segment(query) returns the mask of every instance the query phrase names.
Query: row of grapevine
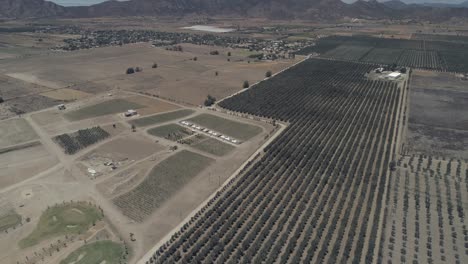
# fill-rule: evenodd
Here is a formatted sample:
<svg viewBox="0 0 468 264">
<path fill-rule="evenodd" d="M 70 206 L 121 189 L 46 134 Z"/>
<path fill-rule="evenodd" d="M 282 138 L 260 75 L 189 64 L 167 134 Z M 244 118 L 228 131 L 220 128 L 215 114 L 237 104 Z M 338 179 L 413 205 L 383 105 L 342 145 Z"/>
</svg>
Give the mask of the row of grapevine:
<svg viewBox="0 0 468 264">
<path fill-rule="evenodd" d="M 390 145 L 393 141 L 401 89 L 395 82 L 370 81 L 363 75 L 377 65 L 310 59 L 240 94 L 221 102 L 220 106 L 241 113 L 246 113 L 290 122 L 290 126 L 264 150 L 264 156 L 206 206 L 149 259 L 147 263 L 274 263 L 325 263 L 372 262 L 376 253 L 377 233 L 391 151 Z"/>
<path fill-rule="evenodd" d="M 341 36 L 333 36 L 319 39 L 315 45 L 305 48 L 297 53 L 304 55 L 314 53 L 319 53 L 321 57 L 330 59 L 358 61 L 373 63 L 386 64 L 390 65 L 395 63 L 400 66 L 406 66 L 416 68 L 442 71 L 457 72 L 468 72 L 468 52 L 466 46 L 466 42 L 461 41 L 457 41 L 457 37 L 450 41 L 438 41 L 416 40 L 398 39 L 376 38 L 364 36 L 355 36 L 351 37 Z"/>
<path fill-rule="evenodd" d="M 70 155 L 74 154 L 80 150 L 85 148 L 102 140 L 110 136 L 110 134 L 106 131 L 100 127 L 92 127 L 94 128 L 82 129 L 70 134 L 62 134 L 54 137 L 54 141 L 58 144 L 63 148 L 65 153 Z"/>
<path fill-rule="evenodd" d="M 466 220 L 468 207 L 465 202 L 468 197 L 468 192 L 466 162 L 459 160 L 444 160 L 422 155 L 416 156 L 409 156 L 403 157 L 398 161 L 398 167 L 391 177 L 390 191 L 392 199 L 386 201 L 390 210 L 387 220 L 385 234 L 382 239 L 379 257 L 382 263 L 468 263 L 468 231 Z"/>
</svg>

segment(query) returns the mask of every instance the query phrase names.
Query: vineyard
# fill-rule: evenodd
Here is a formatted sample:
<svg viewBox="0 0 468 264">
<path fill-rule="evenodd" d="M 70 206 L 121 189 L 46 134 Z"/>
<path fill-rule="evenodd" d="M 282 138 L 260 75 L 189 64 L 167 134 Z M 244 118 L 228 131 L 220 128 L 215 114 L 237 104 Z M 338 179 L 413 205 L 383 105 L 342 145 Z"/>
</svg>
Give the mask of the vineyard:
<svg viewBox="0 0 468 264">
<path fill-rule="evenodd" d="M 195 133 L 189 129 L 181 126 L 177 124 L 170 124 L 158 127 L 148 130 L 148 134 L 155 136 L 164 138 L 173 141 L 178 141 Z"/>
<path fill-rule="evenodd" d="M 394 150 L 392 146 L 399 128 L 402 97 L 406 89 L 402 89 L 405 83 L 367 80 L 363 74 L 377 66 L 349 62 L 309 59 L 268 80 L 263 82 L 244 92 L 221 102 L 220 106 L 234 111 L 286 121 L 291 123 L 282 134 L 266 147 L 256 163 L 226 186 L 147 261 L 151 263 L 370 263 L 377 257 L 379 239 L 375 234 L 379 233 L 380 222 L 388 173 Z"/>
<path fill-rule="evenodd" d="M 468 72 L 468 52 L 462 37 L 450 36 L 450 41 L 435 41 L 423 39 L 390 39 L 361 36 L 346 37 L 342 36 L 333 36 L 322 38 L 317 41 L 316 45 L 304 48 L 298 54 L 305 55 L 314 53 L 318 53 L 321 57 L 330 59 L 358 61 L 383 64 L 395 64 L 402 66 L 441 71 L 458 72 Z"/>
<path fill-rule="evenodd" d="M 80 130 L 70 134 L 64 134 L 54 137 L 54 141 L 62 147 L 65 153 L 70 155 L 74 154 L 83 149 L 89 146 L 105 139 L 111 135 L 106 131 L 100 127 L 91 128 Z"/>
<path fill-rule="evenodd" d="M 402 157 L 398 162 L 399 168 L 392 173 L 391 182 L 386 199 L 387 204 L 385 230 L 382 240 L 379 257 L 382 263 L 408 263 L 468 263 L 468 228 L 465 222 L 468 208 L 466 202 L 468 198 L 468 175 L 467 164 L 461 160 L 449 160 L 437 159 L 431 156 L 414 155 Z"/>
<path fill-rule="evenodd" d="M 179 190 L 200 172 L 208 166 L 213 160 L 210 158 L 185 150 L 183 150 L 168 158 L 154 167 L 140 184 L 132 190 L 120 196 L 116 197 L 113 201 L 115 205 L 121 209 L 124 215 L 137 222 L 141 222 L 150 215 L 175 193 Z"/>
</svg>

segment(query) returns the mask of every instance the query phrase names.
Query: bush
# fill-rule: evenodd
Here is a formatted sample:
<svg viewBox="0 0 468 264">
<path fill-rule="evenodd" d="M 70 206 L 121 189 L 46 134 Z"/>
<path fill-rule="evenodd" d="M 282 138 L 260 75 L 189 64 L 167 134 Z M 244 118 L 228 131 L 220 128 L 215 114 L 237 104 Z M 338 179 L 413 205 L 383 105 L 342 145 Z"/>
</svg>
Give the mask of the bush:
<svg viewBox="0 0 468 264">
<path fill-rule="evenodd" d="M 4 101 L 4 100 L 1 96 L 0 98 L 0 103 L 3 103 Z"/>
<path fill-rule="evenodd" d="M 210 55 L 219 55 L 219 51 L 215 50 L 213 51 L 212 52 L 211 50 Z"/>
<path fill-rule="evenodd" d="M 199 58 L 195 57 L 194 56 L 193 61 L 197 61 L 198 59 Z"/>
<path fill-rule="evenodd" d="M 216 102 L 216 98 L 210 95 L 208 95 L 206 100 L 204 101 L 204 105 L 207 106 L 211 106 Z"/>
<path fill-rule="evenodd" d="M 265 75 L 267 78 L 271 77 L 272 76 L 272 72 L 271 71 L 267 71 Z"/>
<path fill-rule="evenodd" d="M 243 86 L 243 88 L 249 88 L 250 85 L 248 81 L 244 81 Z"/>
<path fill-rule="evenodd" d="M 153 63 L 152 68 L 154 69 L 158 67 L 158 64 L 157 63 Z"/>
<path fill-rule="evenodd" d="M 231 52 L 228 52 L 227 55 L 228 56 L 230 57 L 231 56 Z"/>
<path fill-rule="evenodd" d="M 131 67 L 126 70 L 126 74 L 131 74 L 135 73 L 135 69 Z"/>
</svg>

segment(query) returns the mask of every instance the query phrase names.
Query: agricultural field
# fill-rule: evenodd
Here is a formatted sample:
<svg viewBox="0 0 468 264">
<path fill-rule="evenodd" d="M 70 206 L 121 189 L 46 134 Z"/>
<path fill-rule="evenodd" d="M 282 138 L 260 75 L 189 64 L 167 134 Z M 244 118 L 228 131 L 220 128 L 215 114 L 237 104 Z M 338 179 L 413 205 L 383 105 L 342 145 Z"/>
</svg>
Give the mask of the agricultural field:
<svg viewBox="0 0 468 264">
<path fill-rule="evenodd" d="M 71 264 L 69 263 L 78 264 L 99 264 L 104 263 L 113 264 L 122 263 L 124 260 L 124 247 L 120 244 L 112 241 L 106 240 L 101 241 L 93 242 L 92 243 L 85 245 L 76 250 L 64 259 L 60 261 L 60 264 Z"/>
<path fill-rule="evenodd" d="M 390 64 L 397 63 L 402 53 L 402 50 L 398 49 L 386 48 L 373 48 L 368 54 L 361 59 L 364 62 L 370 62 L 382 64 Z"/>
<path fill-rule="evenodd" d="M 412 34 L 411 39 L 422 40 L 442 41 L 455 42 L 468 43 L 468 36 L 452 35 L 431 34 L 430 34 L 429 34 L 416 33 Z"/>
<path fill-rule="evenodd" d="M 401 66 L 406 66 L 421 69 L 428 69 L 440 71 L 459 72 L 468 72 L 468 66 L 467 60 L 468 56 L 464 43 L 439 41 L 434 41 L 411 39 L 401 39 L 379 38 L 364 36 L 347 37 L 343 36 L 332 36 L 330 37 L 322 38 L 317 41 L 316 45 L 305 48 L 297 53 L 304 55 L 318 53 L 321 57 L 339 60 L 349 60 L 385 64 L 391 64 L 395 63 Z M 367 53 L 366 50 L 374 49 Z"/>
<path fill-rule="evenodd" d="M 183 109 L 181 110 L 177 110 L 172 112 L 153 115 L 129 121 L 129 123 L 138 127 L 145 127 L 162 123 L 171 121 L 185 117 L 190 115 L 194 113 L 194 111 L 189 109 Z"/>
<path fill-rule="evenodd" d="M 194 134 L 191 130 L 185 127 L 181 126 L 177 124 L 169 124 L 167 125 L 161 126 L 153 128 L 147 131 L 149 133 L 148 134 L 159 137 L 167 139 L 173 141 L 177 141 Z"/>
<path fill-rule="evenodd" d="M 3 148 L 23 143 L 37 139 L 38 137 L 34 130 L 28 122 L 21 118 L 14 118 L 3 121 L 0 121 L 0 148 Z"/>
<path fill-rule="evenodd" d="M 322 57 L 326 58 L 335 59 L 347 60 L 354 61 L 358 61 L 363 57 L 370 52 L 372 48 L 370 47 L 360 46 L 342 45 L 338 46 L 338 47 L 323 54 L 322 53 Z"/>
<path fill-rule="evenodd" d="M 413 71 L 411 82 L 410 96 L 409 101 L 409 120 L 408 135 L 404 152 L 406 154 L 427 154 L 425 155 L 459 158 L 464 160 L 468 159 L 468 125 L 466 121 L 466 115 L 468 111 L 468 92 L 466 88 L 466 82 L 449 73 L 444 73 L 421 71 Z"/>
<path fill-rule="evenodd" d="M 72 203 L 57 204 L 45 210 L 41 216 L 33 232 L 19 242 L 19 246 L 22 248 L 30 247 L 40 242 L 40 241 L 59 236 L 69 234 L 78 234 L 86 231 L 93 225 L 103 217 L 101 211 L 96 207 L 84 202 L 70 202 Z"/>
<path fill-rule="evenodd" d="M 85 119 L 94 118 L 94 117 L 108 115 L 113 114 L 122 113 L 130 109 L 137 109 L 145 107 L 139 104 L 128 101 L 124 99 L 114 99 L 99 103 L 94 105 L 88 106 L 75 110 L 66 113 L 65 116 L 68 120 L 73 121 L 77 121 Z"/>
<path fill-rule="evenodd" d="M 168 241 L 152 255 L 153 261 L 182 263 L 187 262 L 227 263 L 234 262 L 326 263 L 371 262 L 378 254 L 376 234 L 379 230 L 385 188 L 389 173 L 388 165 L 393 155 L 392 145 L 401 126 L 400 106 L 405 89 L 405 82 L 369 81 L 364 74 L 377 65 L 310 59 L 235 96 L 220 102 L 220 106 L 234 111 L 289 121 L 290 125 L 283 133 L 264 149 L 264 155 L 250 168 L 209 202 Z"/>
<path fill-rule="evenodd" d="M 219 140 L 212 138 L 207 138 L 207 139 L 199 141 L 194 144 L 191 144 L 192 147 L 199 150 L 218 156 L 223 156 L 228 154 L 234 150 L 235 148 L 233 145 L 219 141 Z"/>
<path fill-rule="evenodd" d="M 186 120 L 201 126 L 223 134 L 237 139 L 244 140 L 248 140 L 262 132 L 261 127 L 235 121 L 210 114 L 202 114 Z"/>
<path fill-rule="evenodd" d="M 114 199 L 113 202 L 121 209 L 123 214 L 133 220 L 141 222 L 149 216 L 171 196 L 185 185 L 194 177 L 208 166 L 214 160 L 193 152 L 182 150 L 173 155 L 156 165 L 139 185 L 132 190 Z"/>
<path fill-rule="evenodd" d="M 385 229 L 382 238 L 379 259 L 382 263 L 466 263 L 468 259 L 468 230 L 466 224 L 468 206 L 466 202 L 468 198 L 468 173 L 467 164 L 461 160 L 450 159 L 444 160 L 424 155 L 402 156 L 398 161 L 398 168 L 392 174 L 386 200 L 387 208 L 385 212 L 386 216 Z"/>
<path fill-rule="evenodd" d="M 72 155 L 85 148 L 109 137 L 110 133 L 100 127 L 91 128 L 79 130 L 73 133 L 68 134 L 64 134 L 54 137 L 54 141 L 63 148 L 64 152 L 69 155 Z"/>
</svg>

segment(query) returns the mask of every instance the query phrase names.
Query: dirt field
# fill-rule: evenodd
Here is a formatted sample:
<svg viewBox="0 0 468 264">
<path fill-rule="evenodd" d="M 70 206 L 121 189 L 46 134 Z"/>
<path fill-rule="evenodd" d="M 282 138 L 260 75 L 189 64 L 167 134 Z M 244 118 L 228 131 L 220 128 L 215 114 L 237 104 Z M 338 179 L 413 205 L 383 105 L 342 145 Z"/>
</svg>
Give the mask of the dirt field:
<svg viewBox="0 0 468 264">
<path fill-rule="evenodd" d="M 28 179 L 39 173 L 48 169 L 58 163 L 57 159 L 49 154 L 41 144 L 37 143 L 38 144 L 32 144 L 17 148 L 12 148 L 10 152 L 0 153 L 0 186 L 4 188 Z"/>
<path fill-rule="evenodd" d="M 409 129 L 407 141 L 408 150 L 412 153 L 423 153 L 428 155 L 457 157 L 467 159 L 468 157 L 468 121 L 465 114 L 468 113 L 468 90 L 466 89 L 468 82 L 460 80 L 452 74 L 431 72 L 414 71 L 411 81 L 409 115 Z"/>
<path fill-rule="evenodd" d="M 90 153 L 85 155 L 81 160 L 81 164 L 83 164 L 84 173 L 89 173 L 86 168 L 92 168 L 97 172 L 95 176 L 100 176 L 109 173 L 113 171 L 112 166 L 119 168 L 124 167 L 158 152 L 164 149 L 164 147 L 156 143 L 152 142 L 148 139 L 144 137 L 137 137 L 134 135 L 126 135 L 105 143 Z M 112 163 L 114 165 L 104 165 Z"/>
<path fill-rule="evenodd" d="M 243 81 L 248 80 L 251 84 L 263 79 L 266 71 L 270 70 L 276 72 L 295 62 L 290 60 L 271 62 L 250 62 L 240 53 L 231 50 L 234 56 L 230 57 L 231 61 L 227 61 L 227 49 L 217 48 L 221 55 L 213 56 L 208 53 L 216 48 L 184 44 L 184 52 L 178 52 L 168 51 L 163 48 L 155 48 L 147 44 L 135 44 L 121 47 L 112 47 L 66 53 L 50 56 L 33 57 L 22 60 L 6 61 L 0 72 L 9 76 L 31 84 L 39 85 L 50 88 L 60 88 L 67 87 L 90 93 L 98 93 L 117 88 L 135 91 L 142 91 L 166 98 L 195 105 L 202 104 L 208 93 L 219 99 L 241 89 Z M 127 68 L 136 66 L 143 67 L 143 72 L 130 75 L 124 74 Z M 151 69 L 151 65 L 155 62 L 159 64 L 157 69 Z M 216 70 L 220 75 L 215 76 Z M 193 62 L 194 57 L 199 59 Z"/>
<path fill-rule="evenodd" d="M 77 90 L 76 90 L 65 88 L 62 89 L 54 90 L 43 93 L 41 95 L 48 97 L 55 100 L 68 101 L 72 101 L 82 99 L 87 97 L 91 95 L 90 94 Z"/>
<path fill-rule="evenodd" d="M 0 148 L 2 148 L 22 143 L 30 141 L 37 139 L 37 136 L 33 129 L 24 119 L 19 118 L 10 119 L 5 121 L 0 121 Z"/>
</svg>

